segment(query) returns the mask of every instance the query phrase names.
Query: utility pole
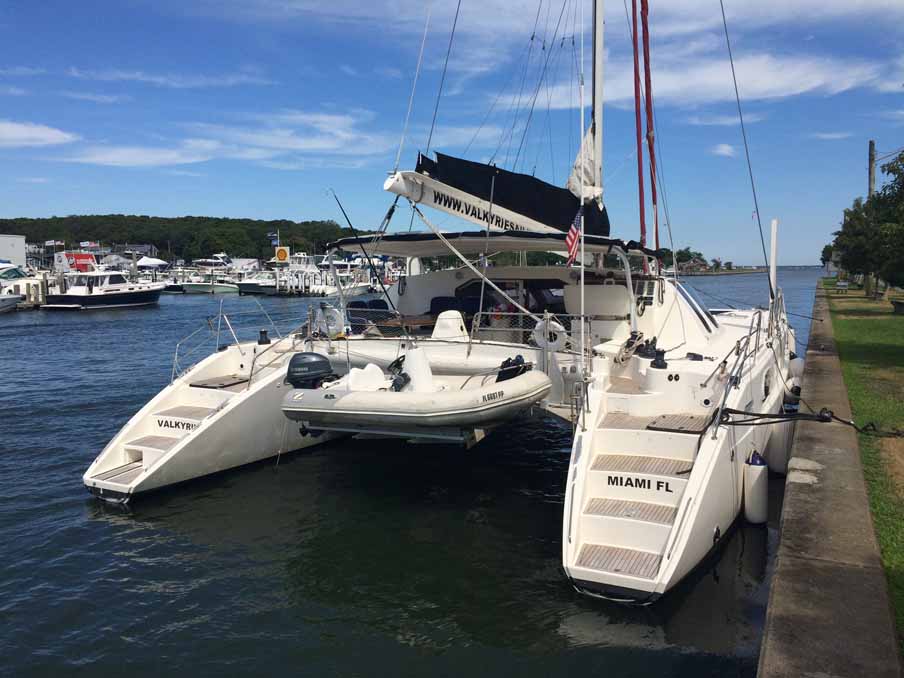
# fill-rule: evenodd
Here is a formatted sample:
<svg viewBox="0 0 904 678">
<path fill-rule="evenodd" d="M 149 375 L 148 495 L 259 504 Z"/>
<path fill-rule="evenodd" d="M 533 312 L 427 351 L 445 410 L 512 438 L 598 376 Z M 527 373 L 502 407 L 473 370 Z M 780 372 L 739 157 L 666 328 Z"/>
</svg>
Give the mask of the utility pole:
<svg viewBox="0 0 904 678">
<path fill-rule="evenodd" d="M 868 188 L 868 198 L 872 197 L 875 191 L 875 177 L 876 155 L 876 148 L 874 140 L 869 140 L 869 147 Z"/>
</svg>

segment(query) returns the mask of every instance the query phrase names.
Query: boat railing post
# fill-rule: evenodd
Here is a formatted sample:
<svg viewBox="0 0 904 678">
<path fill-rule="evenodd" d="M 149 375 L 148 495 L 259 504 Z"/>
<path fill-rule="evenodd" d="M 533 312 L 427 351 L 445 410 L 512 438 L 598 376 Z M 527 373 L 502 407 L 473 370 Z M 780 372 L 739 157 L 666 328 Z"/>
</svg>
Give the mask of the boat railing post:
<svg viewBox="0 0 904 678">
<path fill-rule="evenodd" d="M 220 333 L 223 314 L 222 308 L 223 306 L 223 301 L 221 298 L 220 302 L 217 320 L 216 346 L 217 352 L 220 347 Z"/>
<path fill-rule="evenodd" d="M 223 315 L 223 319 L 224 319 L 229 330 L 232 335 L 241 355 L 244 357 L 245 353 L 241 346 L 236 334 L 229 319 L 227 315 Z"/>
<path fill-rule="evenodd" d="M 279 339 L 283 338 L 282 336 L 270 315 L 264 308 L 255 295 L 254 299 L 261 311 L 265 316 L 268 320 L 271 326 Z"/>
</svg>

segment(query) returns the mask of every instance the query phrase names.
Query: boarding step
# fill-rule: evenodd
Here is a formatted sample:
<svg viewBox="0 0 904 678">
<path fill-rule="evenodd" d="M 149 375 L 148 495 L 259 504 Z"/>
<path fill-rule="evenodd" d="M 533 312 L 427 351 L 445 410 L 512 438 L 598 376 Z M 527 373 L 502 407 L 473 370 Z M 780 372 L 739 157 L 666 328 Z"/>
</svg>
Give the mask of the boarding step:
<svg viewBox="0 0 904 678">
<path fill-rule="evenodd" d="M 640 386 L 635 380 L 624 378 L 616 377 L 610 379 L 609 386 L 606 391 L 608 393 L 622 395 L 643 395 L 647 393 Z"/>
<path fill-rule="evenodd" d="M 690 473 L 693 466 L 692 462 L 670 458 L 634 455 L 598 454 L 594 459 L 591 469 L 595 471 L 604 471 L 673 477 L 686 479 Z"/>
<path fill-rule="evenodd" d="M 653 552 L 663 552 L 672 528 L 676 511 L 674 506 L 606 497 L 597 497 L 589 500 L 580 519 L 579 537 L 581 542 L 604 543 L 637 550 Z"/>
<path fill-rule="evenodd" d="M 190 387 L 219 390 L 226 390 L 235 392 L 243 390 L 247 387 L 249 380 L 247 376 L 236 374 L 230 374 L 195 381 L 190 383 Z"/>
<path fill-rule="evenodd" d="M 664 431 L 649 427 L 652 423 L 658 421 L 660 417 L 639 417 L 616 413 L 608 413 L 600 423 L 597 432 L 593 437 L 593 448 L 595 454 L 613 453 L 647 455 L 653 450 L 656 456 L 691 461 L 695 459 L 699 443 L 699 436 Z"/>
<path fill-rule="evenodd" d="M 699 435 L 705 431 L 709 424 L 711 415 L 707 413 L 676 413 L 641 416 L 620 412 L 609 412 L 600 423 L 599 428 L 633 430 L 648 430 L 669 433 Z"/>
<path fill-rule="evenodd" d="M 113 483 L 121 485 L 128 485 L 138 476 L 143 472 L 143 463 L 140 461 L 135 461 L 103 472 L 92 477 L 92 480 L 100 481 L 104 481 L 108 484 Z"/>
<path fill-rule="evenodd" d="M 217 410 L 209 407 L 184 405 L 170 408 L 154 413 L 154 421 L 157 428 L 161 432 L 182 434 L 183 436 L 197 428 L 204 419 Z"/>
<path fill-rule="evenodd" d="M 585 513 L 590 515 L 628 519 L 671 526 L 674 522 L 677 511 L 676 507 L 655 503 L 619 500 L 610 498 L 591 498 L 586 506 Z"/>
<path fill-rule="evenodd" d="M 586 479 L 585 496 L 606 498 L 628 501 L 662 504 L 676 506 L 680 500 L 693 468 L 693 462 L 681 459 L 623 454 L 597 454 L 594 458 Z"/>
<path fill-rule="evenodd" d="M 657 576 L 661 560 L 661 554 L 607 545 L 584 543 L 581 548 L 577 562 L 577 567 L 624 576 L 653 580 Z"/>
<path fill-rule="evenodd" d="M 124 444 L 125 449 L 133 453 L 139 452 L 141 461 L 145 469 L 149 468 L 161 457 L 173 447 L 180 442 L 181 438 L 168 436 L 153 435 L 149 435 L 129 441 Z"/>
</svg>

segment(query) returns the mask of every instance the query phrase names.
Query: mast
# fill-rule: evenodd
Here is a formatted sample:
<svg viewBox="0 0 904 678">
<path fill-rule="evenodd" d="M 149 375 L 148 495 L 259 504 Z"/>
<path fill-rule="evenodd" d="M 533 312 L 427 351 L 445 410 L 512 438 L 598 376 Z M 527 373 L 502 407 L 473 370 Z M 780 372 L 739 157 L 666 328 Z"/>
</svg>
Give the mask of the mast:
<svg viewBox="0 0 904 678">
<path fill-rule="evenodd" d="M 604 71 L 604 0 L 594 0 L 593 19 L 593 76 L 592 99 L 592 110 L 594 134 L 594 176 L 598 178 L 600 188 L 603 189 L 603 179 L 602 175 L 603 163 L 603 93 Z"/>
</svg>

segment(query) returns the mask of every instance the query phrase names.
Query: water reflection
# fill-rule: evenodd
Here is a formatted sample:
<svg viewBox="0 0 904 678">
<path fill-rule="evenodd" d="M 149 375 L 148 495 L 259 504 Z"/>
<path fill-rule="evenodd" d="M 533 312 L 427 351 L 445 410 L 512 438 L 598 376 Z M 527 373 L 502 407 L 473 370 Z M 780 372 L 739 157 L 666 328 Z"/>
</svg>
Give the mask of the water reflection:
<svg viewBox="0 0 904 678">
<path fill-rule="evenodd" d="M 320 450 L 212 478 L 137 503 L 129 514 L 93 502 L 86 505 L 91 516 L 110 523 L 128 546 L 119 551 L 125 559 L 152 561 L 157 551 L 183 565 L 201 559 L 205 578 L 227 563 L 242 573 L 244 599 L 254 590 L 256 609 L 292 609 L 320 634 L 378 633 L 399 643 L 436 652 L 474 645 L 549 655 L 576 648 L 627 648 L 755 659 L 767 593 L 767 570 L 776 530 L 740 526 L 717 554 L 678 588 L 652 607 L 632 608 L 580 596 L 571 589 L 560 567 L 560 531 L 570 429 L 551 419 L 519 422 L 473 451 L 371 440 L 337 443 Z M 142 581 L 142 590 L 180 594 L 167 582 Z M 772 482 L 773 498 L 780 502 L 780 483 Z M 252 572 L 259 581 L 246 581 Z"/>
</svg>

